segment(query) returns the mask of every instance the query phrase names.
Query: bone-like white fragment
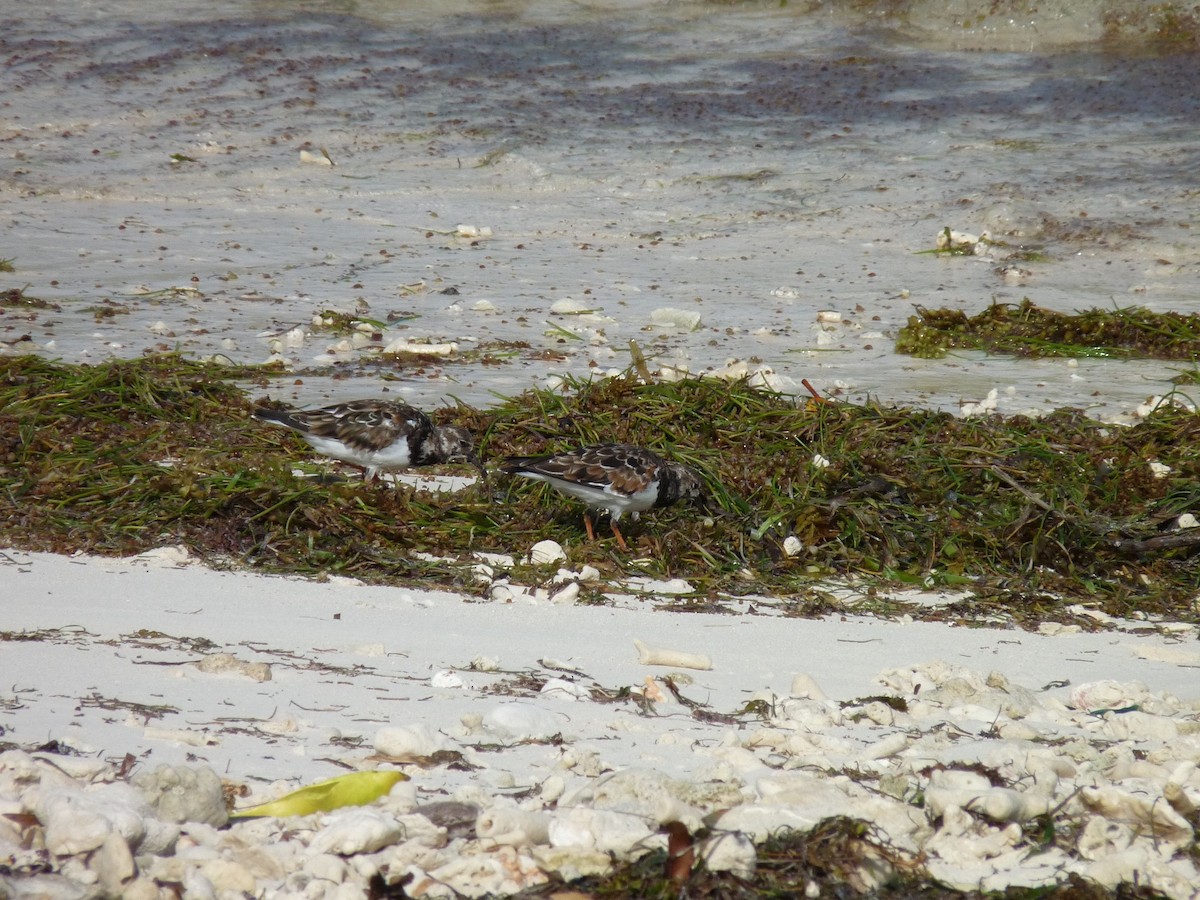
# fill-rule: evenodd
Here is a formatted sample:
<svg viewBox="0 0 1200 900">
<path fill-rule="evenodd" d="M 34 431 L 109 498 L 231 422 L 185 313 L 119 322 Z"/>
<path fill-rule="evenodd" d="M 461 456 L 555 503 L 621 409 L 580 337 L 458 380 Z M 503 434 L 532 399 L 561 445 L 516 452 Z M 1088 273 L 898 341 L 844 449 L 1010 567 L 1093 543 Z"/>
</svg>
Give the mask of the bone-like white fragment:
<svg viewBox="0 0 1200 900">
<path fill-rule="evenodd" d="M 884 759 L 895 756 L 908 748 L 910 742 L 906 734 L 902 732 L 895 732 L 864 748 L 864 754 L 865 758 L 874 760 L 879 759 Z"/>
<path fill-rule="evenodd" d="M 90 852 L 102 846 L 110 834 L 117 834 L 132 847 L 137 847 L 146 835 L 146 819 L 153 819 L 149 805 L 134 788 L 126 783 L 103 785 L 95 791 L 86 792 L 73 785 L 53 789 L 35 796 L 34 812 L 44 827 L 45 848 L 58 857 Z"/>
<path fill-rule="evenodd" d="M 451 356 L 458 352 L 458 343 L 454 341 L 435 343 L 412 342 L 405 338 L 400 338 L 385 346 L 382 352 L 386 354 L 407 353 L 422 355 Z"/>
<path fill-rule="evenodd" d="M 362 853 L 372 853 L 403 839 L 403 830 L 393 815 L 369 808 L 355 808 L 347 810 L 339 810 L 325 820 L 322 829 L 314 835 L 309 848 L 313 853 L 328 853 L 346 856 Z"/>
<path fill-rule="evenodd" d="M 551 540 L 544 540 L 536 543 L 531 547 L 529 558 L 533 564 L 549 564 L 565 559 L 566 555 L 562 547 L 558 542 Z"/>
<path fill-rule="evenodd" d="M 987 817 L 993 821 L 1003 823 L 1027 821 L 1048 812 L 1051 804 L 1049 796 L 1039 793 L 992 786 L 986 783 L 979 784 L 974 773 L 945 771 L 937 773 L 940 777 L 931 779 L 930 784 L 925 793 L 926 808 L 936 816 L 943 816 L 948 809 L 956 808 Z"/>
<path fill-rule="evenodd" d="M 477 835 L 490 840 L 497 844 L 513 846 L 531 846 L 547 843 L 550 818 L 546 813 L 510 808 L 493 808 L 481 812 L 477 818 L 475 826 Z"/>
<path fill-rule="evenodd" d="M 655 326 L 670 328 L 685 331 L 696 331 L 703 321 L 699 312 L 669 307 L 652 310 L 651 321 Z"/>
<path fill-rule="evenodd" d="M 152 726 L 145 726 L 142 733 L 143 737 L 150 740 L 159 740 L 175 742 L 190 746 L 215 746 L 220 743 L 220 739 L 214 735 L 201 731 L 195 731 L 183 729 L 165 729 Z"/>
<path fill-rule="evenodd" d="M 551 595 L 549 599 L 551 604 L 556 605 L 569 605 L 574 603 L 579 595 L 580 589 L 577 582 L 571 582 Z"/>
<path fill-rule="evenodd" d="M 797 673 L 793 678 L 789 694 L 793 697 L 824 701 L 828 699 L 826 694 L 808 673 Z"/>
<path fill-rule="evenodd" d="M 1160 802 L 1158 798 L 1131 793 L 1114 786 L 1088 787 L 1081 790 L 1078 796 L 1083 806 L 1090 812 L 1129 826 L 1138 834 L 1152 837 L 1160 844 L 1174 850 L 1191 840 L 1193 832 L 1186 820 L 1167 803 Z"/>
<path fill-rule="evenodd" d="M 231 654 L 225 653 L 214 653 L 202 657 L 195 665 L 199 671 L 212 674 L 243 676 L 260 683 L 271 680 L 271 670 L 268 664 L 260 662 L 249 662 L 238 659 Z"/>
<path fill-rule="evenodd" d="M 445 742 L 425 723 L 414 722 L 401 725 L 383 727 L 375 734 L 374 747 L 377 752 L 388 757 L 405 759 L 427 757 L 445 748 Z"/>
<path fill-rule="evenodd" d="M 1185 787 L 1197 768 L 1197 763 L 1187 761 L 1179 764 L 1170 776 L 1163 788 L 1163 796 L 1175 811 L 1186 817 L 1195 813 L 1199 807 L 1187 793 Z"/>
<path fill-rule="evenodd" d="M 333 163 L 330 157 L 323 153 L 319 154 L 315 154 L 305 150 L 301 150 L 299 156 L 300 162 L 306 164 L 312 164 L 332 167 Z"/>
<path fill-rule="evenodd" d="M 486 712 L 481 721 L 482 728 L 491 734 L 506 740 L 534 740 L 548 738 L 563 731 L 563 719 L 539 705 L 524 701 L 516 700 L 501 703 Z"/>
<path fill-rule="evenodd" d="M 752 878 L 756 869 L 757 855 L 753 841 L 745 834 L 723 831 L 719 831 L 700 843 L 700 856 L 708 870 L 712 872 L 728 871 L 742 878 Z"/>
<path fill-rule="evenodd" d="M 553 303 L 551 307 L 551 312 L 560 315 L 580 315 L 590 313 L 594 311 L 594 307 L 580 302 L 571 298 L 562 298 Z"/>
<path fill-rule="evenodd" d="M 560 807 L 550 821 L 548 832 L 550 844 L 555 847 L 570 847 L 577 852 L 581 849 L 594 849 L 619 856 L 634 852 L 653 840 L 656 828 L 648 818 L 640 815 L 632 815 L 627 812 L 577 807 Z"/>
<path fill-rule="evenodd" d="M 974 812 L 978 812 L 997 822 L 1022 822 L 1047 813 L 1050 805 L 1048 797 L 1001 787 L 993 787 L 969 803 L 966 808 Z"/>
<path fill-rule="evenodd" d="M 640 664 L 666 666 L 704 670 L 712 669 L 711 659 L 706 655 L 676 650 L 661 648 L 651 648 L 638 639 L 634 639 L 634 644 L 638 652 Z"/>
</svg>

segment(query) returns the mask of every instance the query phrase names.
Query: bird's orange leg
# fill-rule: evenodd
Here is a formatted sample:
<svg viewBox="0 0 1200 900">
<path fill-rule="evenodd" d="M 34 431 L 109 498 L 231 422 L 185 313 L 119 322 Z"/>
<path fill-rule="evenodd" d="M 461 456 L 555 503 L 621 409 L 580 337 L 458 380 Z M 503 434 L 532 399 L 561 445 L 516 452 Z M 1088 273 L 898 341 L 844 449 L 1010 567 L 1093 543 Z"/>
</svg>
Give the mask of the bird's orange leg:
<svg viewBox="0 0 1200 900">
<path fill-rule="evenodd" d="M 616 538 L 619 545 L 622 550 L 628 552 L 629 549 L 621 533 L 618 528 L 616 521 L 611 521 L 611 528 L 613 533 Z"/>
<path fill-rule="evenodd" d="M 585 527 L 589 540 L 594 542 L 595 538 L 594 530 L 589 511 L 585 510 L 583 518 L 584 518 Z"/>
<path fill-rule="evenodd" d="M 810 393 L 814 401 L 818 403 L 829 403 L 830 401 L 819 393 L 806 378 L 800 380 L 802 384 Z"/>
</svg>

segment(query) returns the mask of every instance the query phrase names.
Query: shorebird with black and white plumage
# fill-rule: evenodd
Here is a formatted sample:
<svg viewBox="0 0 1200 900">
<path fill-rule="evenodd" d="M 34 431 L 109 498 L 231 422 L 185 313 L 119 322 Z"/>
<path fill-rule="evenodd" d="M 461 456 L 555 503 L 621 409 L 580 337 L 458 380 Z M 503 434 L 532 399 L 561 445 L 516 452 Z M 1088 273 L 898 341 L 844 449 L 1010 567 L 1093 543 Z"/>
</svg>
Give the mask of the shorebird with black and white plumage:
<svg viewBox="0 0 1200 900">
<path fill-rule="evenodd" d="M 636 520 L 641 511 L 669 506 L 681 500 L 703 503 L 708 495 L 704 482 L 695 470 L 683 464 L 666 460 L 655 452 L 628 444 L 601 444 L 549 455 L 509 458 L 500 464 L 499 471 L 544 482 L 559 491 L 584 502 L 589 508 L 606 509 L 610 512 L 612 532 L 623 550 L 629 550 L 617 524 L 625 512 Z M 589 538 L 594 538 L 593 524 L 586 510 L 584 520 Z"/>
<path fill-rule="evenodd" d="M 257 407 L 252 414 L 259 420 L 291 429 L 305 439 L 318 453 L 363 469 L 365 480 L 370 481 L 380 472 L 459 461 L 470 463 L 486 476 L 475 450 L 472 435 L 460 426 L 435 426 L 425 413 L 403 402 L 387 400 L 367 399 L 346 402 L 311 410 L 293 410 L 264 407 Z"/>
</svg>

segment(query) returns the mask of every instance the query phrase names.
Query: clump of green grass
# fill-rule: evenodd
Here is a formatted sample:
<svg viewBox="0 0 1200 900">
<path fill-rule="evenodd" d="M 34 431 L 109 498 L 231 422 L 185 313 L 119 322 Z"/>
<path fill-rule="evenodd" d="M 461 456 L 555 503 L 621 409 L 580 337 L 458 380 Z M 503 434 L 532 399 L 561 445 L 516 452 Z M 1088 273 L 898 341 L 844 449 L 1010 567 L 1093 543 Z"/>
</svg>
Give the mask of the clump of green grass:
<svg viewBox="0 0 1200 900">
<path fill-rule="evenodd" d="M 1108 428 L 1066 409 L 1039 420 L 960 419 L 932 411 L 810 402 L 711 379 L 644 384 L 632 375 L 594 382 L 568 381 L 563 391 L 530 391 L 486 412 L 463 405 L 433 412 L 435 419 L 467 426 L 478 436 L 485 460 L 606 441 L 627 441 L 656 449 L 704 472 L 714 498 L 711 518 L 685 507 L 651 511 L 624 529 L 633 551 L 621 554 L 603 526 L 593 543 L 583 536 L 582 505 L 523 479 L 502 479 L 447 495 L 347 480 L 297 478 L 294 466 L 320 472 L 326 465 L 296 436 L 250 419 L 251 400 L 234 382 L 262 375 L 164 356 L 92 366 L 64 366 L 31 357 L 0 358 L 0 542 L 19 548 L 129 555 L 166 543 L 182 543 L 211 562 L 312 575 L 335 573 L 383 583 L 411 582 L 478 591 L 464 564 L 421 562 L 416 551 L 468 561 L 472 550 L 521 554 L 534 542 L 551 537 L 566 546 L 569 566 L 595 565 L 607 576 L 684 577 L 697 587 L 686 608 L 715 610 L 748 593 L 777 597 L 784 615 L 822 614 L 837 606 L 828 591 L 830 579 L 856 579 L 875 593 L 865 608 L 894 613 L 893 586 L 971 585 L 971 596 L 955 606 L 918 614 L 971 621 L 998 615 L 1032 626 L 1045 619 L 1075 620 L 1067 604 L 1082 601 L 1112 614 L 1156 613 L 1190 621 L 1200 564 L 1187 532 L 1159 533 L 1175 516 L 1200 508 L 1200 416 L 1165 408 L 1134 428 Z M 788 557 L 783 543 L 790 534 L 800 538 L 805 551 Z M 550 574 L 531 566 L 516 575 L 534 582 Z M 1155 477 L 1150 459 L 1170 467 L 1165 477 Z"/>
<path fill-rule="evenodd" d="M 82 312 L 90 312 L 97 323 L 108 319 L 112 319 L 119 315 L 130 315 L 133 309 L 127 304 L 121 304 L 109 299 L 105 299 L 98 304 L 82 308 Z"/>
<path fill-rule="evenodd" d="M 1170 379 L 1172 383 L 1180 385 L 1191 385 L 1200 384 L 1200 367 L 1194 364 L 1192 369 L 1179 372 Z"/>
<path fill-rule="evenodd" d="M 1160 2 L 1145 4 L 1108 12 L 1103 16 L 1104 42 L 1108 48 L 1119 50 L 1131 45 L 1142 45 L 1156 53 L 1173 54 L 1193 52 L 1200 46 L 1200 15 L 1195 4 Z"/>
<path fill-rule="evenodd" d="M 936 882 L 926 871 L 920 860 L 908 858 L 879 836 L 868 822 L 835 816 L 822 821 L 807 832 L 786 829 L 757 847 L 757 866 L 749 879 L 727 872 L 711 872 L 698 864 L 686 878 L 678 881 L 663 874 L 669 863 L 667 851 L 655 851 L 604 876 L 590 876 L 566 882 L 554 876 L 547 884 L 524 890 L 516 898 L 556 897 L 568 893 L 604 900 L 634 898 L 649 900 L 790 900 L 807 896 L 852 898 L 868 896 L 880 900 L 1105 900 L 1159 900 L 1163 894 L 1146 885 L 1122 884 L 1113 889 L 1074 873 L 1063 875 L 1061 881 L 1031 888 L 1010 886 L 1004 892 L 962 891 Z M 890 865 L 893 875 L 883 884 L 863 891 L 863 880 L 856 867 L 877 871 Z M 387 889 L 381 878 L 371 883 L 382 897 Z"/>
<path fill-rule="evenodd" d="M 976 256 L 977 246 L 989 246 L 996 243 L 984 235 L 974 239 L 963 238 L 956 240 L 950 226 L 945 226 L 939 234 L 938 244 L 935 248 L 918 252 L 919 256 L 929 254 L 940 256 Z"/>
<path fill-rule="evenodd" d="M 521 892 L 520 898 L 554 896 L 565 889 L 597 898 L 643 898 L 647 900 L 677 900 L 682 897 L 733 900 L 753 900 L 803 897 L 809 883 L 821 888 L 821 896 L 855 895 L 853 887 L 859 869 L 866 866 L 901 865 L 913 871 L 905 883 L 933 888 L 927 878 L 916 873 L 919 866 L 904 859 L 869 823 L 844 817 L 830 817 L 806 832 L 784 829 L 757 846 L 757 865 L 753 878 L 745 879 L 726 872 L 713 873 L 698 865 L 684 878 L 670 878 L 671 861 L 666 850 L 657 850 L 606 875 L 585 877 L 567 882 L 554 878 L 547 884 Z M 885 889 L 879 896 L 908 896 Z M 946 894 L 925 894 L 921 896 L 950 896 Z"/>
<path fill-rule="evenodd" d="M 896 351 L 923 358 L 941 358 L 954 348 L 1033 357 L 1057 357 L 1144 358 L 1194 360 L 1200 357 L 1200 315 L 1171 312 L 1159 313 L 1138 307 L 1108 310 L 1094 309 L 1074 314 L 1065 314 L 1038 307 L 1027 298 L 1019 304 L 993 304 L 973 317 L 962 311 L 943 308 L 934 311 L 920 307 L 897 336 Z"/>
<path fill-rule="evenodd" d="M 666 850 L 656 850 L 605 875 L 584 877 L 567 882 L 555 876 L 547 883 L 521 892 L 518 898 L 555 897 L 566 891 L 603 900 L 610 898 L 638 898 L 642 900 L 792 900 L 804 896 L 855 897 L 868 896 L 885 900 L 976 900 L 1003 897 L 1012 900 L 1109 900 L 1113 897 L 1150 900 L 1161 895 L 1146 886 L 1120 885 L 1115 891 L 1074 874 L 1064 875 L 1061 882 L 1032 888 L 1009 887 L 1004 893 L 955 890 L 933 881 L 920 860 L 895 847 L 868 822 L 845 817 L 829 817 L 806 831 L 783 829 L 758 845 L 755 871 L 747 878 L 727 872 L 710 872 L 700 863 L 683 877 L 670 878 L 672 862 Z M 885 883 L 864 892 L 862 870 L 892 873 Z M 381 897 L 387 889 L 381 878 L 372 884 Z"/>
<path fill-rule="evenodd" d="M 0 308 L 37 309 L 58 311 L 62 308 L 57 304 L 27 295 L 24 288 L 14 288 L 0 291 Z"/>
<path fill-rule="evenodd" d="M 337 335 L 350 335 L 360 330 L 360 326 L 365 325 L 379 332 L 385 331 L 388 326 L 386 322 L 351 313 L 328 309 L 317 311 L 314 317 L 314 330 Z"/>
</svg>

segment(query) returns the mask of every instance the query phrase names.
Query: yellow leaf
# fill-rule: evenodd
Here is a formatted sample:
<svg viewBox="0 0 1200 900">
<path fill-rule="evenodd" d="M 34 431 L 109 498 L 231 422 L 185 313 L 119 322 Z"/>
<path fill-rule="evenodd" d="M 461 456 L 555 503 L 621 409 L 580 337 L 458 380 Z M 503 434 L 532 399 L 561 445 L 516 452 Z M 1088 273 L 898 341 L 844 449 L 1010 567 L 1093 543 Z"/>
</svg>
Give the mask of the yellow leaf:
<svg viewBox="0 0 1200 900">
<path fill-rule="evenodd" d="M 329 811 L 348 806 L 365 805 L 387 794 L 398 781 L 408 780 L 408 776 L 398 770 L 368 771 L 351 773 L 299 789 L 271 802 L 232 813 L 230 818 L 273 817 L 303 816 L 316 812 Z"/>
</svg>

